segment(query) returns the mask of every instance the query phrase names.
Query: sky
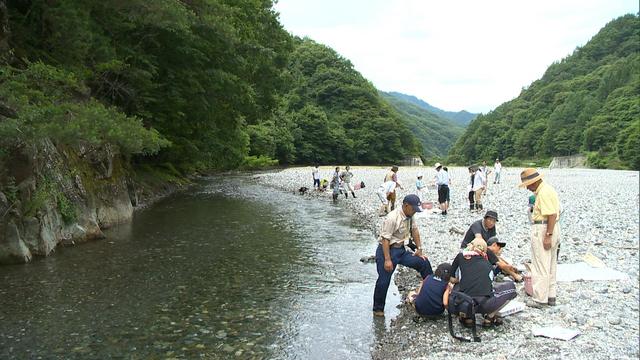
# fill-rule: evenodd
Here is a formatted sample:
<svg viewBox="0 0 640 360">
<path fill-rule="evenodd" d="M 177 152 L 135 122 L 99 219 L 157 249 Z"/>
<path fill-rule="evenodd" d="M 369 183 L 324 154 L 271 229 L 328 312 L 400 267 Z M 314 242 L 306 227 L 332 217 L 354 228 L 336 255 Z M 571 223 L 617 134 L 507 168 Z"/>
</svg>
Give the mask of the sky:
<svg viewBox="0 0 640 360">
<path fill-rule="evenodd" d="M 578 47 L 583 45 L 611 20 L 628 13 L 638 13 L 638 0 L 341 0 L 279 0 L 274 6 L 285 29 L 294 35 L 309 38 L 331 47 L 354 64 L 355 69 L 382 91 L 396 91 L 416 96 L 432 105 L 448 111 L 463 110 L 486 113 L 503 103 L 517 97 L 522 89 L 541 77 L 549 65 L 568 56 Z"/>
</svg>

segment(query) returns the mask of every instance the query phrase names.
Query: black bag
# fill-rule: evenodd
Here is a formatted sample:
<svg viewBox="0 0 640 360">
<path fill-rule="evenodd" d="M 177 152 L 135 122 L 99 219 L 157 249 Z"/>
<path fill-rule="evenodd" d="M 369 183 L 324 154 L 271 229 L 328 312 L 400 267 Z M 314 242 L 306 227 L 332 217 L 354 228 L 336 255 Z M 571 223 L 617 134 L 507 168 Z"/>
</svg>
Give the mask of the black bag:
<svg viewBox="0 0 640 360">
<path fill-rule="evenodd" d="M 412 229 L 412 219 L 410 219 L 409 226 L 409 231 L 410 235 L 408 243 L 406 246 L 414 252 L 417 250 L 417 246 L 413 238 Z"/>
<path fill-rule="evenodd" d="M 361 190 L 363 188 L 365 188 L 365 184 L 364 181 L 361 181 L 360 186 Z"/>
<path fill-rule="evenodd" d="M 450 294 L 447 308 L 448 318 L 448 325 L 451 336 L 461 341 L 468 342 L 474 341 L 475 342 L 481 342 L 480 338 L 477 334 L 476 324 L 475 320 L 476 310 L 478 306 L 477 302 L 470 296 L 459 291 L 453 290 Z M 467 338 L 455 334 L 453 327 L 452 315 L 457 315 L 473 321 L 473 324 L 471 328 L 472 334 L 472 339 Z"/>
</svg>

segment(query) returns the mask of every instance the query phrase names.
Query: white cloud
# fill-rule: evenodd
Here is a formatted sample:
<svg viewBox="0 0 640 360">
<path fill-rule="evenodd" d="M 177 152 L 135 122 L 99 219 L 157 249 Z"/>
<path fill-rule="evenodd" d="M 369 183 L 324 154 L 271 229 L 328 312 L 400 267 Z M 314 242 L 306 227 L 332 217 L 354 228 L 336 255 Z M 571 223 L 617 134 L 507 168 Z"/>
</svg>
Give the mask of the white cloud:
<svg viewBox="0 0 640 360">
<path fill-rule="evenodd" d="M 540 77 L 550 64 L 567 56 L 578 46 L 583 45 L 608 22 L 621 15 L 638 11 L 637 0 L 539 0 L 535 1 L 487 0 L 428 1 L 424 0 L 326 0 L 322 1 L 298 0 L 279 0 L 275 7 L 285 28 L 296 35 L 309 37 L 333 48 L 353 63 L 355 68 L 382 90 L 408 93 L 446 110 L 467 110 L 475 112 L 486 112 L 517 96 L 521 89 Z"/>
</svg>

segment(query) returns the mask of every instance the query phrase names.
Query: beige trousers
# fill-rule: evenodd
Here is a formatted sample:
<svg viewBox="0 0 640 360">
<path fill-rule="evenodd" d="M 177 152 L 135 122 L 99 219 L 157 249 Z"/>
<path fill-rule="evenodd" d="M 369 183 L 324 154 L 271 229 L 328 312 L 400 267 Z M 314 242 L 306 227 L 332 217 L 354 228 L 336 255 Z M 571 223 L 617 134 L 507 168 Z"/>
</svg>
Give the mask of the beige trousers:
<svg viewBox="0 0 640 360">
<path fill-rule="evenodd" d="M 476 190 L 474 194 L 475 198 L 475 203 L 477 208 L 480 205 L 482 205 L 482 198 L 484 190 L 485 189 L 481 188 L 477 190 Z"/>
<path fill-rule="evenodd" d="M 557 294 L 556 283 L 557 255 L 559 240 L 559 226 L 556 222 L 552 237 L 552 245 L 549 250 L 545 250 L 543 244 L 544 237 L 547 231 L 547 224 L 533 224 L 531 230 L 531 245 L 532 257 L 531 272 L 533 292 L 532 296 L 535 301 L 541 303 L 547 303 L 549 298 L 555 298 Z"/>
</svg>

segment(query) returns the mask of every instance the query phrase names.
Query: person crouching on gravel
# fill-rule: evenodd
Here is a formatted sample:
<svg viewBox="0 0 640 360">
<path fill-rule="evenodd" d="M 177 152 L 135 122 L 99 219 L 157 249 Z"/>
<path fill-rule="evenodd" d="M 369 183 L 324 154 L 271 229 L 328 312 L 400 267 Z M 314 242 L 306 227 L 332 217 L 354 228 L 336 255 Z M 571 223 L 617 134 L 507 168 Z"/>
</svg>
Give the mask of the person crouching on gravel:
<svg viewBox="0 0 640 360">
<path fill-rule="evenodd" d="M 416 291 L 412 291 L 408 296 L 408 300 L 412 304 L 419 315 L 429 317 L 434 317 L 442 314 L 447 306 L 450 292 L 453 286 L 450 282 L 452 266 L 448 263 L 442 263 L 437 268 L 433 275 L 429 275 L 425 278 Z"/>
<path fill-rule="evenodd" d="M 409 194 L 403 200 L 402 206 L 390 212 L 384 220 L 381 226 L 378 246 L 376 252 L 376 265 L 378 276 L 375 286 L 373 301 L 373 316 L 384 316 L 384 310 L 387 292 L 395 269 L 398 264 L 413 268 L 418 271 L 423 279 L 433 273 L 430 262 L 422 252 L 420 235 L 417 224 L 413 216 L 416 212 L 422 212 L 420 198 L 414 194 Z M 406 251 L 405 245 L 412 237 L 417 247 L 415 252 Z"/>
<path fill-rule="evenodd" d="M 487 244 L 483 239 L 477 238 L 468 244 L 466 248 L 455 257 L 452 264 L 451 274 L 455 274 L 459 268 L 459 283 L 454 287 L 453 291 L 459 291 L 473 298 L 477 304 L 477 312 L 484 315 L 483 327 L 489 327 L 502 324 L 502 320 L 497 314 L 507 303 L 517 297 L 515 285 L 513 281 L 507 281 L 493 284 L 493 269 L 487 254 Z M 472 325 L 475 319 L 465 318 L 461 318 L 461 322 L 466 326 Z"/>
</svg>

